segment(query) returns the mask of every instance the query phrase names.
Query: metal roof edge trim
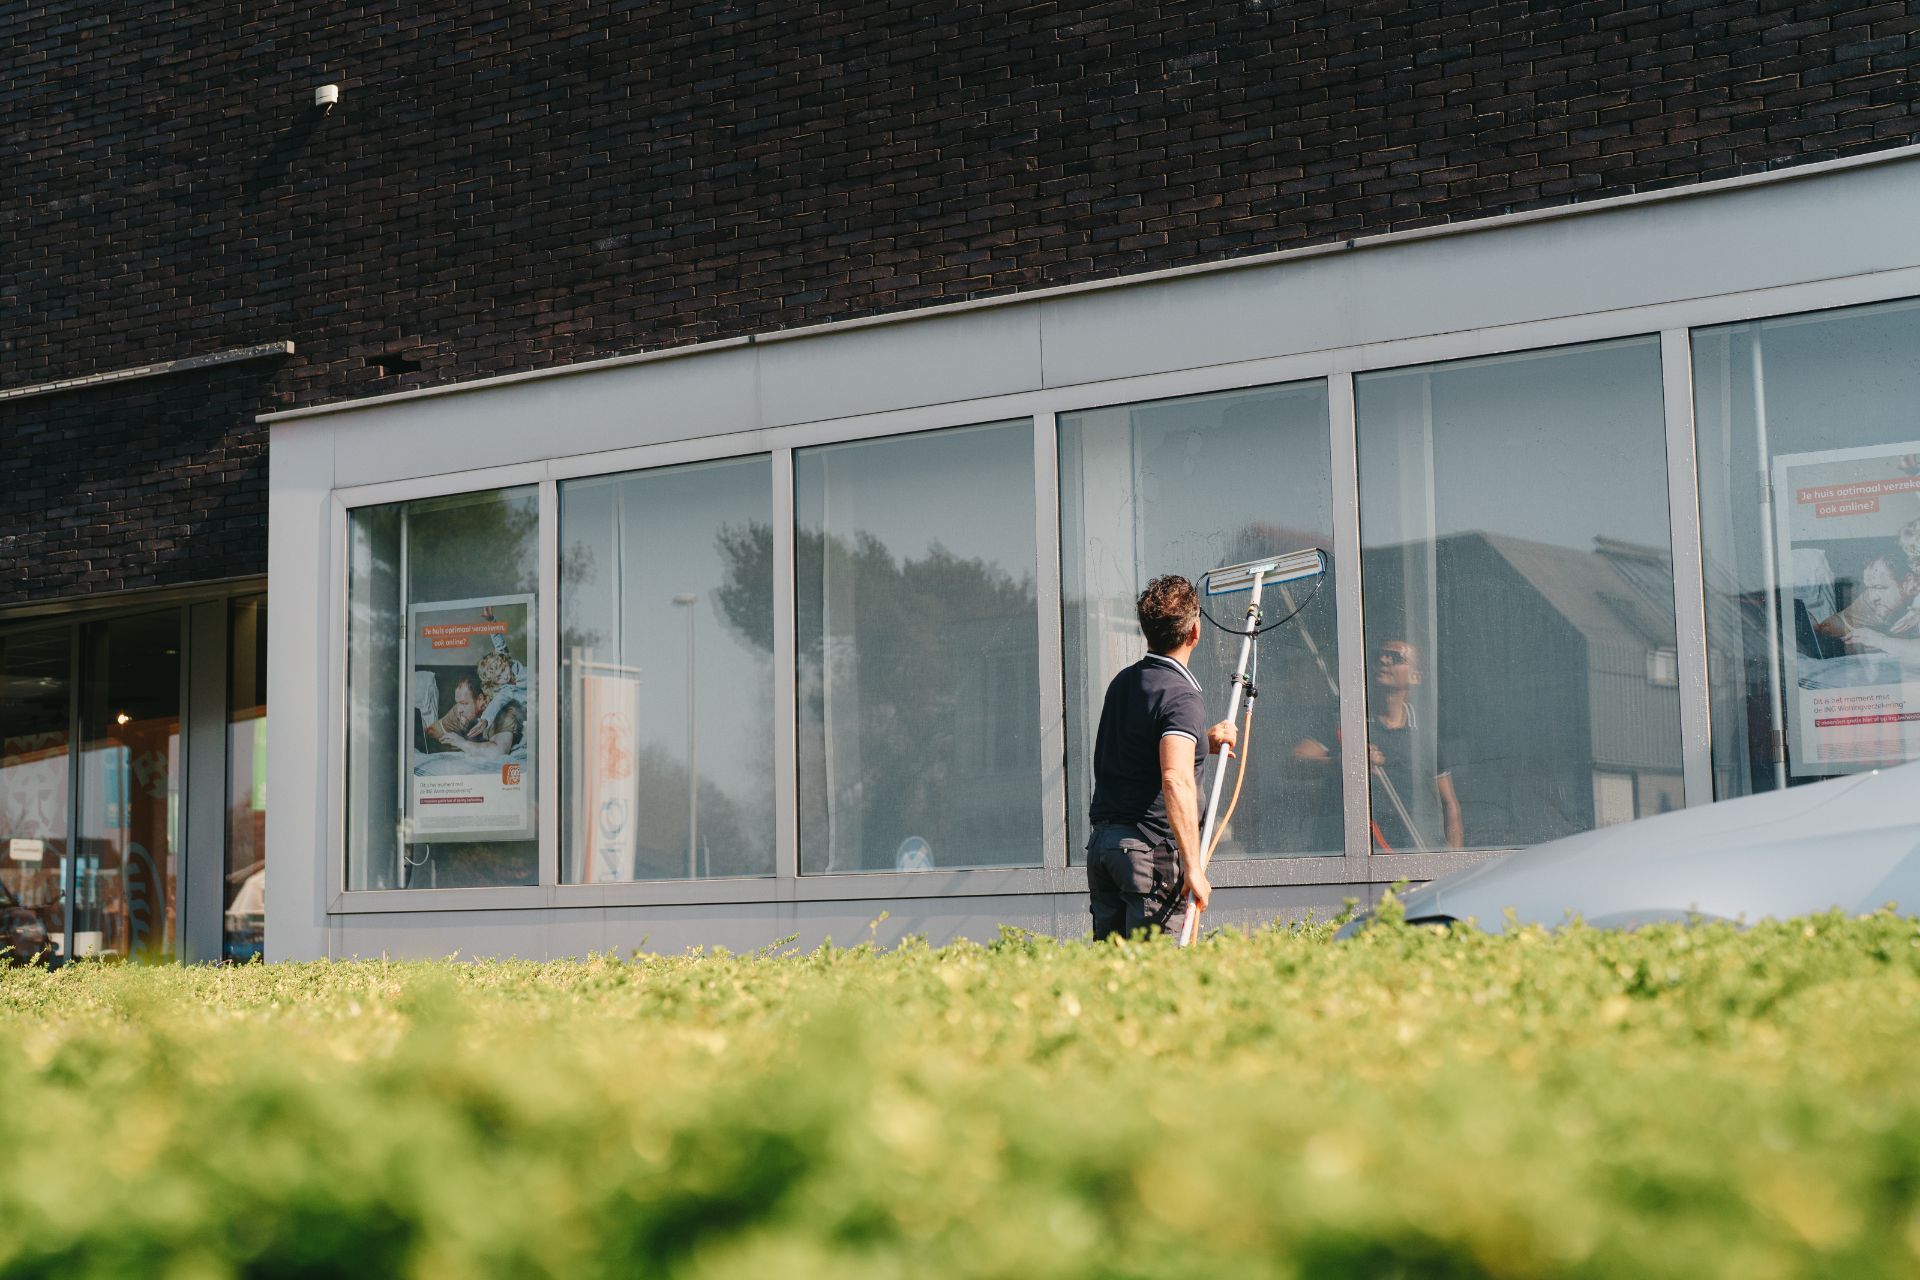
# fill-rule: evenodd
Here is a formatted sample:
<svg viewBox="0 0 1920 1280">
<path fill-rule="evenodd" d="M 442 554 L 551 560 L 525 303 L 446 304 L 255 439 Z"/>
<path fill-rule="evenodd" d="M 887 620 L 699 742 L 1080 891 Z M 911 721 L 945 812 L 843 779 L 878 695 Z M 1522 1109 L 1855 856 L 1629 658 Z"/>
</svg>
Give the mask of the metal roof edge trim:
<svg viewBox="0 0 1920 1280">
<path fill-rule="evenodd" d="M 141 379 L 294 353 L 295 345 L 292 341 L 280 340 L 227 349 L 196 356 L 181 357 L 120 369 L 0 389 L 0 402 L 84 389 Z"/>
</svg>

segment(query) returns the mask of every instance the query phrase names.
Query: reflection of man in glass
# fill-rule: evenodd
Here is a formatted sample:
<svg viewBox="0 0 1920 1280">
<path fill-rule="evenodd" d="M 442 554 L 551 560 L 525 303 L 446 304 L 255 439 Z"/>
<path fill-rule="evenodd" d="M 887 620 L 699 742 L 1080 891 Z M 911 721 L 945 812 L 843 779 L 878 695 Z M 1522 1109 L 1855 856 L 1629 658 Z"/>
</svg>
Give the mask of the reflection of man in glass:
<svg viewBox="0 0 1920 1280">
<path fill-rule="evenodd" d="M 1415 769 L 1418 725 L 1410 692 L 1424 680 L 1418 649 L 1410 640 L 1394 639 L 1382 643 L 1375 652 L 1374 694 L 1369 700 L 1369 769 L 1371 781 L 1371 839 L 1376 852 L 1417 852 L 1436 848 L 1431 832 L 1423 828 L 1416 811 L 1425 807 Z M 1451 774 L 1436 756 L 1433 768 L 1427 772 L 1427 783 L 1439 804 L 1445 847 L 1464 848 L 1463 821 Z M 1295 744 L 1294 759 L 1304 762 L 1332 762 L 1332 755 L 1325 743 L 1310 737 Z"/>
</svg>

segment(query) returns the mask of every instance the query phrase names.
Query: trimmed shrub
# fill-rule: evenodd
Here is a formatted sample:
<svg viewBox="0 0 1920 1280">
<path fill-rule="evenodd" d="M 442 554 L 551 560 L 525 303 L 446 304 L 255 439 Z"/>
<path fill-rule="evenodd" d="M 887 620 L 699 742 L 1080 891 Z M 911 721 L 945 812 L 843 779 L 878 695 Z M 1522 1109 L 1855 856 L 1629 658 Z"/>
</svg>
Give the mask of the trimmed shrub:
<svg viewBox="0 0 1920 1280">
<path fill-rule="evenodd" d="M 1920 926 L 1883 913 L 1759 925 L 1490 935 L 1388 924 L 1336 946 L 1324 926 L 1211 938 L 1197 948 L 1061 943 L 1010 933 L 996 944 L 552 963 L 327 963 L 218 969 L 84 965 L 0 974 L 0 1095 L 11 1158 L 0 1184 L 0 1276 L 1073 1277 L 1913 1275 L 1920 1255 Z"/>
</svg>

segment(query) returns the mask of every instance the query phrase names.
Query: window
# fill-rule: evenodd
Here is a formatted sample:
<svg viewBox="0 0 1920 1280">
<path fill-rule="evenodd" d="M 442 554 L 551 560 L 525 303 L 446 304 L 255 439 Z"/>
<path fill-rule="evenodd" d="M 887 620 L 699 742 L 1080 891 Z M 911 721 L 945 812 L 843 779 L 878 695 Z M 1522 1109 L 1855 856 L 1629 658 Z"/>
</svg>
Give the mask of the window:
<svg viewBox="0 0 1920 1280">
<path fill-rule="evenodd" d="M 1327 394 L 1323 382 L 1306 384 L 1122 406 L 1059 417 L 1062 582 L 1071 850 L 1077 854 L 1087 838 L 1092 746 L 1107 686 L 1116 673 L 1145 654 L 1134 601 L 1149 579 L 1173 572 L 1198 580 L 1208 569 L 1276 553 L 1332 544 Z M 1339 854 L 1343 847 L 1334 594 L 1330 577 L 1318 587 L 1279 586 L 1263 593 L 1268 622 L 1299 612 L 1259 642 L 1261 666 L 1249 778 L 1233 823 L 1223 832 L 1216 857 Z M 1239 641 L 1206 623 L 1191 665 L 1215 712 L 1224 712 Z M 1228 626 L 1240 626 L 1247 596 L 1207 601 L 1210 613 Z"/>
<path fill-rule="evenodd" d="M 1647 680 L 1656 687 L 1677 687 L 1679 683 L 1678 660 L 1677 650 L 1669 647 L 1660 647 L 1647 650 Z"/>
<path fill-rule="evenodd" d="M 1356 380 L 1373 846 L 1376 853 L 1525 845 L 1592 828 L 1634 812 L 1632 780 L 1650 797 L 1681 775 L 1678 691 L 1652 678 L 1648 650 L 1676 647 L 1660 359 L 1657 339 L 1648 338 L 1364 375 Z"/>
<path fill-rule="evenodd" d="M 10 634 L 0 641 L 0 947 L 11 948 L 17 958 L 59 951 L 65 946 L 66 911 L 65 874 L 68 856 L 72 631 L 60 630 Z"/>
<path fill-rule="evenodd" d="M 393 889 L 530 884 L 537 883 L 538 716 L 546 713 L 537 684 L 538 580 L 537 491 L 527 487 L 357 509 L 349 527 L 348 888 Z"/>
<path fill-rule="evenodd" d="M 181 615 L 176 609 L 85 624 L 81 627 L 80 796 L 73 915 L 74 955 L 106 953 L 162 959 L 177 955 L 176 887 L 179 875 L 181 800 Z"/>
<path fill-rule="evenodd" d="M 1039 742 L 1035 511 L 1032 425 L 1019 422 L 798 450 L 794 456 L 800 866 L 807 874 L 1039 864 L 1041 860 L 1042 805 Z"/>
<path fill-rule="evenodd" d="M 1692 334 L 1715 788 L 1721 798 L 1920 759 L 1920 417 L 1920 300 L 1703 329 Z"/>
<path fill-rule="evenodd" d="M 266 773 L 268 746 L 266 711 L 267 607 L 264 596 L 233 600 L 229 606 L 229 676 L 227 750 L 227 834 L 223 899 L 223 958 L 242 962 L 264 954 Z"/>
<path fill-rule="evenodd" d="M 772 464 L 762 456 L 569 482 L 560 486 L 564 791 L 562 880 L 574 883 L 772 874 L 773 869 Z"/>
</svg>

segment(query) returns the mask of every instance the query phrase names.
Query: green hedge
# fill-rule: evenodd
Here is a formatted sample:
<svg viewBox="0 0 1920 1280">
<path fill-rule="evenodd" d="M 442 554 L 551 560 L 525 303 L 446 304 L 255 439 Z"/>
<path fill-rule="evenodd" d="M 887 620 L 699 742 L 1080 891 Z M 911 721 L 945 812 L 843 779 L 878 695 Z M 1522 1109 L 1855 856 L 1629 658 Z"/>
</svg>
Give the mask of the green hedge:
<svg viewBox="0 0 1920 1280">
<path fill-rule="evenodd" d="M 1886 914 L 1758 926 L 1490 936 L 1391 925 L 1335 946 L 1322 928 L 1217 937 L 1192 950 L 1062 944 L 1012 934 L 997 944 L 532 965 L 329 963 L 218 970 L 87 965 L 0 975 L 0 1100 L 8 1157 L 0 1183 L 0 1276 L 146 1276 L 1227 1277 L 1352 1275 L 1887 1276 L 1920 1272 L 1920 927 Z"/>
</svg>

